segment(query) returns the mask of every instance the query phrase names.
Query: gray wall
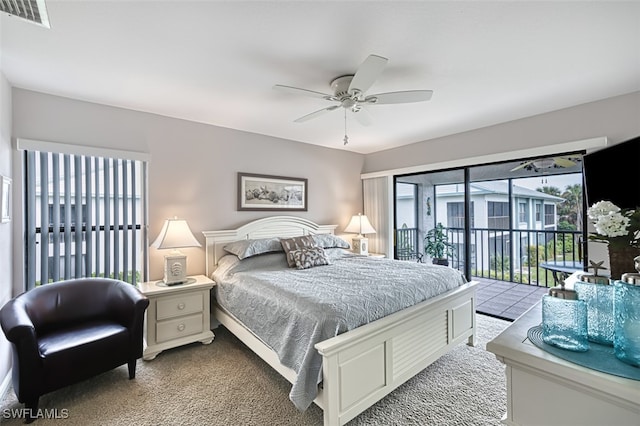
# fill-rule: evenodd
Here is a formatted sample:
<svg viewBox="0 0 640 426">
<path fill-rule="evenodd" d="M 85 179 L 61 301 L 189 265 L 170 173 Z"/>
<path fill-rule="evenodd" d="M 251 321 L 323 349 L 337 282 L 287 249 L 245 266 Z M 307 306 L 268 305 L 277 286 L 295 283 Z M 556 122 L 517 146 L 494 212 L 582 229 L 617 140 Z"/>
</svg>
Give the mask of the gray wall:
<svg viewBox="0 0 640 426">
<path fill-rule="evenodd" d="M 360 175 L 364 161 L 363 155 L 192 122 L 65 98 L 14 88 L 13 93 L 13 137 L 149 153 L 149 242 L 153 241 L 160 230 L 165 218 L 176 216 L 186 219 L 199 241 L 204 244 L 203 230 L 234 228 L 246 222 L 275 213 L 253 212 L 237 212 L 236 207 L 236 172 L 244 172 L 308 178 L 308 212 L 299 212 L 301 216 L 320 223 L 338 224 L 340 233 L 352 215 L 362 210 L 362 196 Z M 188 274 L 205 273 L 204 247 L 183 250 L 188 256 Z M 157 279 L 162 277 L 162 252 L 151 248 L 150 253 L 150 278 Z"/>
<path fill-rule="evenodd" d="M 11 88 L 0 67 L 0 174 L 12 178 L 12 167 L 11 156 L 12 148 L 11 139 L 12 129 L 11 125 L 12 121 L 12 108 Z M 12 246 L 12 236 L 13 228 L 12 223 L 0 223 L 0 307 L 4 305 L 12 296 L 13 278 L 13 270 L 12 266 L 14 253 Z M 0 384 L 4 380 L 11 366 L 10 347 L 9 343 L 5 338 L 3 333 L 0 333 Z M 1 394 L 2 389 L 0 389 L 0 398 Z"/>
<path fill-rule="evenodd" d="M 491 154 L 500 153 L 606 136 L 611 144 L 618 143 L 640 135 L 640 91 L 630 94 L 611 98 L 479 129 L 370 154 L 365 157 L 364 173 L 404 168 Z"/>
</svg>

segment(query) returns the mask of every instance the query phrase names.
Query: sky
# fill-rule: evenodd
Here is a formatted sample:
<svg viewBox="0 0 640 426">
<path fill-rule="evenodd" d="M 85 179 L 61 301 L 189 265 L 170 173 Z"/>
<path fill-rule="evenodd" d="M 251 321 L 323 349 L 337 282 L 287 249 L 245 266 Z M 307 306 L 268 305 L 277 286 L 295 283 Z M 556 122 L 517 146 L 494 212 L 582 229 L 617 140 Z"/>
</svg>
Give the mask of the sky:
<svg viewBox="0 0 640 426">
<path fill-rule="evenodd" d="M 571 174 L 547 176 L 539 176 L 530 178 L 514 179 L 514 184 L 520 186 L 527 188 L 534 189 L 534 190 L 543 186 L 553 186 L 558 188 L 562 193 L 568 185 L 578 184 L 582 183 L 582 173 L 574 173 L 576 174 Z M 546 179 L 545 183 L 541 182 Z"/>
</svg>

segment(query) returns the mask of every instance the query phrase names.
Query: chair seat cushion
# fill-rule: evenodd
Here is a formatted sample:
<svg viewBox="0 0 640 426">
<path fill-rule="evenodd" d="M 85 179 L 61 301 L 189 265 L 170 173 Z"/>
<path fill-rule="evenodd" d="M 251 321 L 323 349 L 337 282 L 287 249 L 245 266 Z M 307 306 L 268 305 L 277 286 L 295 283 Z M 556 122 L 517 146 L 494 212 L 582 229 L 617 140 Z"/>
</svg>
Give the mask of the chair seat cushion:
<svg viewBox="0 0 640 426">
<path fill-rule="evenodd" d="M 92 321 L 76 325 L 68 326 L 63 329 L 49 332 L 44 335 L 38 337 L 38 344 L 47 376 L 45 382 L 54 388 L 56 383 L 74 383 L 128 362 L 130 334 L 127 328 L 117 323 L 108 321 Z"/>
<path fill-rule="evenodd" d="M 63 329 L 50 332 L 42 336 L 38 336 L 38 345 L 41 353 L 45 358 L 58 353 L 70 350 L 82 350 L 82 346 L 90 346 L 100 343 L 107 344 L 110 342 L 117 344 L 118 342 L 113 342 L 114 338 L 118 341 L 122 338 L 128 338 L 128 333 L 126 328 L 119 324 L 113 322 L 103 321 L 93 321 L 67 327 Z"/>
</svg>

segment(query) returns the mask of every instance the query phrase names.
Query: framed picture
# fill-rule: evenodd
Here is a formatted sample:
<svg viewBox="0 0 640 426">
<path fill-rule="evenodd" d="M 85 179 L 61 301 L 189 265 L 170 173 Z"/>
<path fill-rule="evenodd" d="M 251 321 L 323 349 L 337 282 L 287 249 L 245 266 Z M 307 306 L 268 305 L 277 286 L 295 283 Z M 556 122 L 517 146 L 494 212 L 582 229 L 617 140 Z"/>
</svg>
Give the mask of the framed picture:
<svg viewBox="0 0 640 426">
<path fill-rule="evenodd" d="M 238 172 L 238 210 L 253 211 L 272 211 L 276 210 L 299 211 L 307 211 L 307 179 L 244 173 Z"/>
<path fill-rule="evenodd" d="M 1 191 L 0 196 L 0 222 L 4 223 L 6 222 L 10 222 L 11 218 L 11 179 L 5 176 L 0 176 Z"/>
</svg>

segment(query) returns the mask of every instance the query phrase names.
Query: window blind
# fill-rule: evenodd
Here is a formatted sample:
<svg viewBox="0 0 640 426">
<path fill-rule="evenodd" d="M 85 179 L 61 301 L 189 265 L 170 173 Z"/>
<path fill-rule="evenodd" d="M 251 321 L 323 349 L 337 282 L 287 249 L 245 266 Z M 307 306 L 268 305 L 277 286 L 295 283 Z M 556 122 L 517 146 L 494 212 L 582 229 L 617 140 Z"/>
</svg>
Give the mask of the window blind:
<svg viewBox="0 0 640 426">
<path fill-rule="evenodd" d="M 146 280 L 146 200 L 146 161 L 31 150 L 25 150 L 26 224 L 26 283 L 28 289 L 49 282 L 66 279 L 97 276 L 121 279 L 133 284 Z"/>
</svg>

